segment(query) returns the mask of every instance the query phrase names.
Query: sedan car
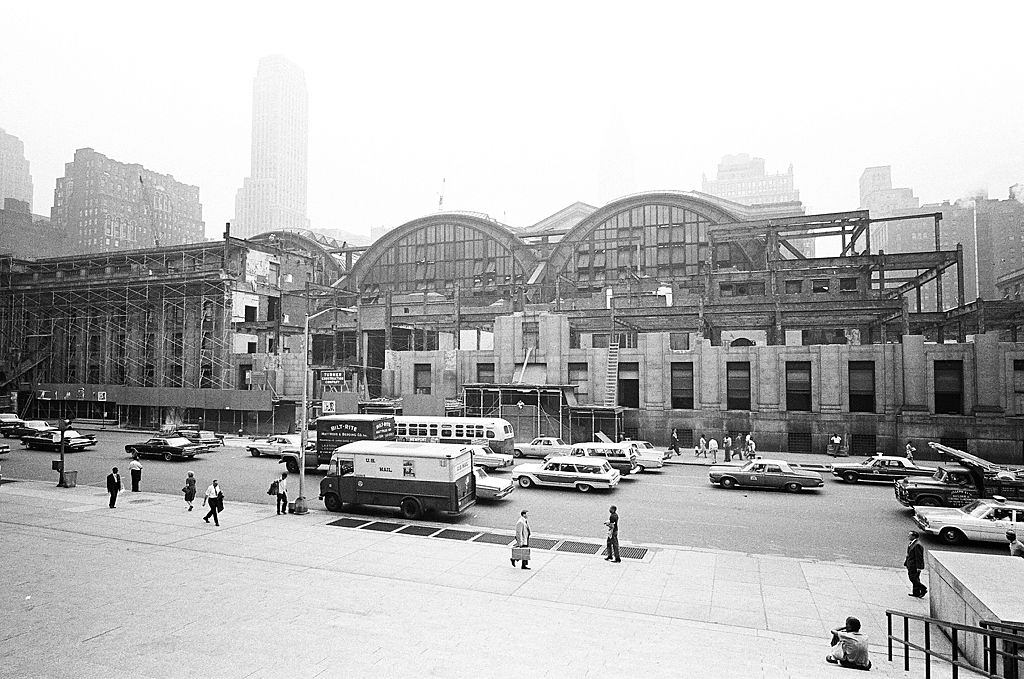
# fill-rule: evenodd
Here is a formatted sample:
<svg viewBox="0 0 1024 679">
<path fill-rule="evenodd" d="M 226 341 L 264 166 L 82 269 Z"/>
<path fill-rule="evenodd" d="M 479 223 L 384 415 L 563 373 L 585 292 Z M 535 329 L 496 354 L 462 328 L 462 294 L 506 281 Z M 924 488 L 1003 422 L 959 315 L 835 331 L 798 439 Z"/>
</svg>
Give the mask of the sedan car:
<svg viewBox="0 0 1024 679">
<path fill-rule="evenodd" d="M 832 464 L 832 475 L 848 483 L 855 483 L 859 481 L 891 481 L 910 476 L 931 476 L 936 472 L 936 468 L 918 466 L 906 458 L 893 456 L 876 455 L 859 462 L 839 463 Z"/>
<path fill-rule="evenodd" d="M 968 540 L 1001 542 L 1005 542 L 1006 531 L 1011 530 L 1020 535 L 1024 535 L 1024 502 L 1008 501 L 1003 496 L 997 496 L 991 499 L 979 499 L 958 508 L 934 507 L 915 507 L 914 520 L 923 532 L 936 536 L 946 544 L 958 544 Z"/>
<path fill-rule="evenodd" d="M 533 485 L 573 488 L 581 492 L 588 492 L 596 488 L 614 488 L 620 480 L 620 473 L 613 468 L 607 460 L 599 458 L 561 456 L 552 458 L 542 463 L 521 464 L 513 469 L 512 479 L 525 489 Z"/>
<path fill-rule="evenodd" d="M 474 472 L 476 483 L 476 496 L 478 500 L 499 500 L 511 494 L 515 488 L 515 484 L 509 480 L 489 476 L 484 468 L 480 466 L 474 466 Z"/>
<path fill-rule="evenodd" d="M 28 435 L 33 435 L 47 432 L 58 431 L 58 428 L 43 420 L 29 420 L 2 430 L 5 437 L 18 438 Z"/>
<path fill-rule="evenodd" d="M 266 456 L 271 457 L 281 457 L 284 452 L 298 453 L 301 442 L 301 434 L 279 434 L 260 439 L 256 439 L 246 444 L 246 450 L 254 457 Z M 315 442 L 308 440 L 307 445 L 307 450 L 315 450 Z"/>
<path fill-rule="evenodd" d="M 8 431 L 13 428 L 24 424 L 23 420 L 13 413 L 0 413 L 0 432 L 2 432 L 5 437 L 8 436 Z"/>
<path fill-rule="evenodd" d="M 658 450 L 651 442 L 643 440 L 629 440 L 628 443 L 632 444 L 638 453 L 639 458 L 643 453 L 645 457 L 653 457 L 655 454 L 663 460 L 669 459 L 673 455 L 673 451 L 670 448 L 660 452 Z"/>
<path fill-rule="evenodd" d="M 491 470 L 501 469 L 505 467 L 511 467 L 514 460 L 511 454 L 496 452 L 486 445 L 473 445 L 473 457 L 474 465 L 485 467 Z"/>
<path fill-rule="evenodd" d="M 22 445 L 30 449 L 47 450 L 58 452 L 61 446 L 61 433 L 58 429 L 21 437 Z M 80 450 L 91 446 L 95 446 L 97 442 L 94 435 L 84 435 L 69 429 L 63 433 L 64 445 L 66 451 Z"/>
<path fill-rule="evenodd" d="M 664 467 L 664 460 L 668 458 L 665 453 L 658 451 L 651 443 L 644 441 L 626 441 L 633 449 L 635 453 L 638 467 L 643 472 L 653 469 L 659 469 Z"/>
<path fill-rule="evenodd" d="M 154 437 L 146 441 L 127 445 L 125 447 L 126 452 L 134 456 L 147 457 L 161 457 L 168 462 L 174 459 L 189 459 L 194 458 L 196 454 L 207 452 L 206 446 L 194 444 L 184 437 Z"/>
<path fill-rule="evenodd" d="M 823 485 L 822 476 L 816 472 L 795 468 L 784 461 L 757 458 L 739 467 L 727 464 L 710 466 L 709 479 L 712 484 L 717 484 L 726 489 L 739 486 L 757 488 L 782 489 L 792 492 L 798 492 L 805 488 L 815 488 Z"/>
</svg>

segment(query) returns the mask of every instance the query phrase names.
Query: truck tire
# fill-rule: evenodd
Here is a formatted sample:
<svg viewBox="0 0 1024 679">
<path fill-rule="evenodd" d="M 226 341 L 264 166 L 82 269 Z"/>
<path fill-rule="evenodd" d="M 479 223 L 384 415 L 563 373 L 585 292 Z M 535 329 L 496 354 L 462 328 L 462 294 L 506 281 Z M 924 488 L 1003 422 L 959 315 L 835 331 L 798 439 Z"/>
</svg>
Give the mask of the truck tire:
<svg viewBox="0 0 1024 679">
<path fill-rule="evenodd" d="M 332 512 L 339 512 L 342 510 L 343 504 L 338 495 L 334 493 L 328 493 L 324 498 L 325 507 Z"/>
<path fill-rule="evenodd" d="M 930 495 L 925 495 L 916 499 L 913 503 L 915 505 L 929 507 L 937 507 L 944 506 L 944 504 L 940 498 Z"/>
<path fill-rule="evenodd" d="M 407 519 L 418 519 L 422 514 L 422 509 L 420 503 L 416 498 L 408 497 L 403 499 L 400 505 L 400 509 L 403 517 Z"/>
<path fill-rule="evenodd" d="M 260 457 L 260 451 L 256 448 L 249 448 L 248 450 L 252 457 Z"/>
<path fill-rule="evenodd" d="M 952 527 L 944 527 L 938 535 L 939 539 L 945 544 L 950 545 L 955 545 L 960 544 L 966 541 L 966 536 L 959 529 Z"/>
<path fill-rule="evenodd" d="M 285 463 L 287 471 L 291 473 L 299 473 L 299 468 L 298 461 L 294 458 L 288 458 Z"/>
<path fill-rule="evenodd" d="M 845 482 L 853 484 L 858 482 L 858 474 L 853 471 L 848 471 L 843 473 L 842 477 Z"/>
</svg>

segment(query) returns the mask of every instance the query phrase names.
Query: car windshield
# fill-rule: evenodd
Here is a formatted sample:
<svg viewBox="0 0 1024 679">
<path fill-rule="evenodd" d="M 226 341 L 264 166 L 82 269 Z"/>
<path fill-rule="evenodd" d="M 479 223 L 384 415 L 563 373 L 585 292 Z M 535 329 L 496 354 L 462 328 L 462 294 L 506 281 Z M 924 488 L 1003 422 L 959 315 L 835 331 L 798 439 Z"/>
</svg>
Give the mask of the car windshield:
<svg viewBox="0 0 1024 679">
<path fill-rule="evenodd" d="M 975 500 L 960 508 L 965 513 L 977 517 L 982 517 L 988 512 L 989 506 L 981 501 L 979 500 Z"/>
<path fill-rule="evenodd" d="M 483 478 L 488 477 L 488 473 L 482 468 L 478 467 L 476 469 L 476 474 L 479 478 Z"/>
</svg>

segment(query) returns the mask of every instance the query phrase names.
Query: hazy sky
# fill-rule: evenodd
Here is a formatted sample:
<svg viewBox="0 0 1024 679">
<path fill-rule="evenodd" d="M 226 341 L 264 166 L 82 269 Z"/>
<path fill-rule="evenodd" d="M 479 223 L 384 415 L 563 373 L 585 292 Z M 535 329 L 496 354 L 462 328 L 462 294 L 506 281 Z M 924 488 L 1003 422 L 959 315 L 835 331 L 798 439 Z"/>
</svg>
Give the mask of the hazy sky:
<svg viewBox="0 0 1024 679">
<path fill-rule="evenodd" d="M 598 206 L 621 194 L 656 189 L 700 190 L 702 172 L 712 176 L 722 154 L 744 152 L 767 158 L 769 171 L 783 171 L 792 162 L 803 201 L 812 213 L 858 208 L 858 175 L 868 165 L 891 164 L 897 185 L 913 187 L 924 203 L 984 189 L 997 198 L 1024 178 L 1024 94 L 1020 40 L 1024 3 L 857 2 L 841 3 L 387 2 L 97 2 L 20 3 L 3 9 L 4 38 L 0 42 L 0 127 L 23 139 L 35 182 L 34 212 L 48 215 L 56 179 L 77 148 L 89 146 L 119 161 L 136 162 L 200 187 L 208 235 L 217 236 L 233 214 L 235 193 L 249 169 L 252 82 L 260 56 L 282 53 L 305 69 L 310 98 L 309 215 L 315 225 L 366 233 L 371 226 L 396 225 L 436 210 L 443 178 L 446 208 L 485 212 L 514 226 L 528 225 L 579 199 Z"/>
</svg>

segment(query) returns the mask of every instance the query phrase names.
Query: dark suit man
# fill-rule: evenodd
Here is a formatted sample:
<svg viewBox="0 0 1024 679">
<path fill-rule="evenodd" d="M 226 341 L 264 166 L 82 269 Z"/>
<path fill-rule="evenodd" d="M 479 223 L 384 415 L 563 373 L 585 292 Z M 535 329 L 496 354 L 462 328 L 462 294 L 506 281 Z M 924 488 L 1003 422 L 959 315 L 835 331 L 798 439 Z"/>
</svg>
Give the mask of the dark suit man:
<svg viewBox="0 0 1024 679">
<path fill-rule="evenodd" d="M 122 488 L 121 480 L 118 468 L 114 467 L 111 474 L 108 475 L 106 480 L 107 490 L 110 495 L 109 506 L 111 508 L 115 508 L 116 501 L 118 493 Z"/>
<path fill-rule="evenodd" d="M 908 595 L 918 598 L 924 597 L 927 592 L 927 587 L 920 582 L 920 574 L 924 567 L 924 553 L 923 546 L 918 542 L 919 535 L 915 530 L 909 533 L 909 543 L 907 549 L 907 555 L 904 564 L 907 570 L 909 579 L 912 584 L 912 592 Z"/>
<path fill-rule="evenodd" d="M 606 544 L 608 556 L 604 559 L 620 564 L 621 560 L 619 553 L 618 530 L 618 523 L 619 519 L 616 506 L 611 506 L 609 510 L 609 519 L 605 523 L 608 530 Z"/>
</svg>

